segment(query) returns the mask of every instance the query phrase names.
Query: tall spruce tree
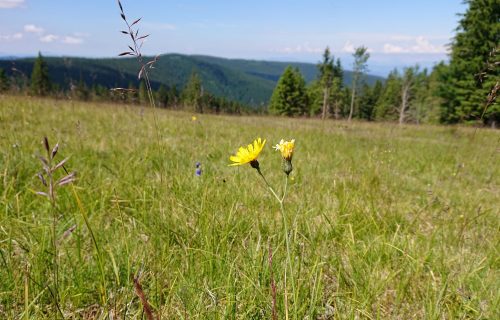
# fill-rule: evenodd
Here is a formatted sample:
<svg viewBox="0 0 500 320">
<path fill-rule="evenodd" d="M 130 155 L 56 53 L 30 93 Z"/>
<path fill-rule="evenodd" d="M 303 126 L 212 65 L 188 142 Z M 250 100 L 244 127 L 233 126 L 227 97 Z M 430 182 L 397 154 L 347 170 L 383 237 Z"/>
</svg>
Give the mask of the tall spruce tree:
<svg viewBox="0 0 500 320">
<path fill-rule="evenodd" d="M 40 52 L 39 52 L 37 57 L 34 63 L 32 72 L 31 77 L 31 92 L 33 95 L 44 96 L 49 94 L 51 90 L 51 82 L 49 76 L 48 66 L 46 62 L 43 58 Z"/>
<path fill-rule="evenodd" d="M 319 82 L 322 87 L 323 98 L 322 103 L 322 114 L 321 118 L 324 119 L 326 118 L 328 109 L 329 109 L 329 104 L 330 92 L 332 85 L 333 81 L 334 63 L 334 57 L 331 57 L 329 47 L 327 47 L 323 54 L 323 58 L 322 62 L 317 65 L 319 73 Z"/>
<path fill-rule="evenodd" d="M 0 93 L 8 90 L 10 86 L 10 82 L 8 77 L 7 76 L 5 71 L 1 68 L 0 69 Z"/>
<path fill-rule="evenodd" d="M 83 80 L 82 78 L 81 78 L 75 88 L 74 92 L 75 98 L 79 99 L 84 101 L 89 100 L 90 96 L 90 92 L 86 84 Z"/>
<path fill-rule="evenodd" d="M 169 103 L 169 93 L 165 85 L 161 84 L 157 92 L 157 98 L 159 105 L 163 108 L 167 108 L 167 107 Z"/>
<path fill-rule="evenodd" d="M 203 90 L 201 81 L 197 73 L 193 71 L 182 93 L 183 102 L 187 107 L 192 109 L 197 112 L 203 113 L 203 106 L 202 102 Z"/>
<path fill-rule="evenodd" d="M 174 84 L 170 89 L 168 93 L 168 102 L 173 108 L 177 108 L 177 104 L 179 99 L 179 93 L 175 84 Z"/>
<path fill-rule="evenodd" d="M 354 107 L 357 90 L 357 87 L 364 74 L 368 71 L 367 62 L 370 56 L 368 52 L 368 48 L 363 46 L 356 48 L 353 54 L 354 59 L 353 70 L 353 74 L 351 90 L 352 95 L 351 96 L 351 101 L 349 114 L 348 121 L 351 121 L 354 113 Z"/>
<path fill-rule="evenodd" d="M 331 92 L 331 98 L 333 106 L 332 107 L 332 111 L 334 115 L 335 119 L 339 119 L 341 115 L 340 116 L 342 106 L 344 103 L 345 97 L 345 93 L 343 81 L 344 76 L 342 67 L 341 62 L 338 57 L 335 66 L 334 64 L 333 73 L 333 80 Z"/>
<path fill-rule="evenodd" d="M 309 105 L 309 114 L 312 116 L 320 114 L 322 114 L 323 100 L 323 89 L 319 80 L 314 80 L 307 86 L 307 90 Z"/>
<path fill-rule="evenodd" d="M 318 64 L 319 73 L 318 78 L 308 86 L 308 92 L 309 114 L 314 115 L 321 114 L 322 118 L 327 117 L 329 113 L 333 113 L 337 120 L 340 116 L 340 111 L 343 101 L 344 92 L 343 91 L 343 70 L 339 59 L 337 59 L 335 64 L 333 63 L 335 59 L 332 55 L 331 60 L 331 71 L 329 67 L 325 68 L 323 64 Z M 329 79 L 322 76 L 321 68 L 327 69 L 327 73 L 331 73 Z M 329 87 L 325 87 L 325 79 L 330 82 Z M 324 96 L 326 92 L 328 95 Z"/>
<path fill-rule="evenodd" d="M 375 116 L 375 120 L 380 121 L 396 120 L 398 115 L 397 111 L 400 105 L 400 101 L 401 85 L 401 78 L 399 73 L 397 69 L 394 69 L 388 76 L 385 82 L 383 90 L 378 99 L 374 110 Z"/>
<path fill-rule="evenodd" d="M 428 73 L 427 69 L 425 69 L 416 75 L 416 79 L 414 91 L 413 111 L 411 109 L 411 116 L 417 124 L 426 123 L 437 124 L 439 121 L 439 109 L 441 101 L 439 97 L 436 96 L 436 87 L 438 84 L 436 75 L 434 72 Z"/>
<path fill-rule="evenodd" d="M 441 62 L 435 66 L 429 76 L 428 83 L 428 94 L 426 103 L 428 104 L 428 112 L 426 122 L 436 124 L 449 122 L 448 118 L 452 111 L 448 109 L 452 106 L 445 97 L 448 94 L 444 93 L 452 91 L 446 87 L 450 86 L 450 81 L 445 77 L 449 77 L 449 67 L 443 62 Z"/>
<path fill-rule="evenodd" d="M 377 80 L 373 86 L 371 86 L 365 83 L 363 85 L 361 88 L 359 97 L 358 101 L 359 105 L 359 118 L 370 121 L 374 120 L 374 116 L 375 116 L 374 112 L 375 106 L 378 100 L 383 89 L 383 84 L 381 80 Z"/>
<path fill-rule="evenodd" d="M 299 70 L 288 66 L 280 78 L 273 92 L 270 102 L 269 111 L 274 114 L 280 115 L 291 116 L 304 115 L 308 113 L 309 107 L 305 81 Z"/>
<path fill-rule="evenodd" d="M 500 2 L 496 0 L 464 0 L 468 5 L 468 9 L 461 19 L 451 46 L 451 56 L 447 79 L 452 84 L 442 89 L 442 98 L 450 105 L 445 106 L 447 113 L 444 118 L 446 122 L 469 121 L 477 121 L 482 118 L 482 122 L 500 122 L 500 108 L 498 104 L 492 106 L 483 114 L 488 93 L 500 76 L 500 55 L 489 56 L 495 49 L 499 50 L 500 36 Z M 486 73 L 487 77 L 481 76 L 482 72 L 487 70 L 488 61 L 492 68 Z"/>
</svg>

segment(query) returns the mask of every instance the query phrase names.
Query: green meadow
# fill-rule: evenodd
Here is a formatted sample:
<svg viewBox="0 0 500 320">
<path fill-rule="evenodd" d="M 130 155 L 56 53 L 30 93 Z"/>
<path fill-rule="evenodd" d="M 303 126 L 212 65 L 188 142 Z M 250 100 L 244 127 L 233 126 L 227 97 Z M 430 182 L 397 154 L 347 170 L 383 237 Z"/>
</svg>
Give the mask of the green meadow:
<svg viewBox="0 0 500 320">
<path fill-rule="evenodd" d="M 274 117 L 209 115 L 199 113 L 194 121 L 191 113 L 131 106 L 0 96 L 0 319 L 147 319 L 145 300 L 157 319 L 273 319 L 273 304 L 278 319 L 500 319 L 500 143 L 499 131 L 452 126 L 422 126 Z M 258 159 L 262 172 L 280 194 L 284 183 L 280 154 L 271 148 L 283 138 L 297 140 L 285 205 L 292 271 L 288 267 L 284 227 L 279 205 L 251 165 L 229 167 L 229 156 L 259 137 L 268 141 Z M 35 192 L 48 190 L 36 175 L 44 170 L 38 156 L 45 156 L 43 137 L 47 137 L 52 147 L 59 142 L 55 162 L 70 158 L 54 175 L 55 180 L 75 170 L 77 181 L 57 188 L 54 204 Z M 201 162 L 202 176 L 195 175 L 195 162 Z"/>
</svg>

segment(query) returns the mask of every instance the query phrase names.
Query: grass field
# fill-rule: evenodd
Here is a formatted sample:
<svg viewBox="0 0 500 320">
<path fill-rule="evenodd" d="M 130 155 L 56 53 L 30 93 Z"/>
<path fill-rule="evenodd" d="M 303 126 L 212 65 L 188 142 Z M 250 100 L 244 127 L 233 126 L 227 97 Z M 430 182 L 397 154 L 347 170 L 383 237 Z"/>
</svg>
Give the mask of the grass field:
<svg viewBox="0 0 500 320">
<path fill-rule="evenodd" d="M 156 316 L 166 319 L 272 319 L 272 280 L 276 283 L 277 319 L 306 319 L 500 319 L 500 148 L 500 131 L 454 127 L 406 126 L 263 117 L 198 115 L 195 122 L 189 113 L 157 110 L 157 129 L 152 109 L 0 96 L 0 319 L 51 319 L 60 316 L 54 302 L 54 260 L 58 267 L 59 306 L 64 317 L 78 319 L 140 319 L 146 317 L 132 279 L 137 277 Z M 282 139 L 296 138 L 294 167 L 285 204 L 294 273 L 285 275 L 287 254 L 280 207 L 251 166 L 228 167 L 230 155 L 259 136 L 268 140 L 259 160 L 262 171 L 280 192 L 284 177 L 280 155 L 270 147 Z M 56 160 L 71 156 L 64 168 L 77 172 L 77 182 L 58 188 L 55 210 L 47 199 L 34 193 L 46 189 L 35 175 L 43 169 L 36 155 L 44 155 L 43 136 L 60 145 Z M 56 219 L 57 251 L 53 248 L 51 235 L 54 215 Z M 202 164 L 202 176 L 195 176 L 195 162 Z M 269 249 L 274 254 L 270 265 Z"/>
</svg>

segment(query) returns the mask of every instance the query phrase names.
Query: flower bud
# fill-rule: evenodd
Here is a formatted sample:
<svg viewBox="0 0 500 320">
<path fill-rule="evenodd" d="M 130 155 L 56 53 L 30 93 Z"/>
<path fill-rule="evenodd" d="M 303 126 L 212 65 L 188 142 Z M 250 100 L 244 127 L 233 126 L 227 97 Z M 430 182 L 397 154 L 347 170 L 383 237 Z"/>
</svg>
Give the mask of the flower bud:
<svg viewBox="0 0 500 320">
<path fill-rule="evenodd" d="M 273 147 L 276 151 L 280 151 L 282 158 L 282 169 L 285 174 L 288 175 L 292 172 L 293 168 L 291 163 L 293 155 L 295 143 L 295 139 L 289 140 L 291 141 L 286 141 L 282 139 L 277 145 Z"/>
<path fill-rule="evenodd" d="M 283 158 L 282 165 L 282 169 L 285 174 L 288 175 L 292 172 L 293 168 L 292 164 L 291 159 L 287 159 Z"/>
<path fill-rule="evenodd" d="M 260 168 L 259 163 L 256 159 L 251 161 L 250 162 L 251 167 L 256 169 L 259 170 Z"/>
</svg>

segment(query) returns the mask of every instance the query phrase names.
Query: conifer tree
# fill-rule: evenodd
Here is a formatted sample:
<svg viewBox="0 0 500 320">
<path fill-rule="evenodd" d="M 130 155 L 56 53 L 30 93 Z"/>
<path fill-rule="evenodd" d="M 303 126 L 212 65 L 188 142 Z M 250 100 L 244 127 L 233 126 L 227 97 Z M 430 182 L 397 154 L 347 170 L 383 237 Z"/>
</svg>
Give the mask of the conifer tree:
<svg viewBox="0 0 500 320">
<path fill-rule="evenodd" d="M 358 101 L 359 105 L 359 118 L 370 121 L 374 120 L 375 114 L 374 110 L 377 102 L 383 89 L 383 85 L 381 81 L 377 80 L 373 86 L 369 86 L 368 84 L 364 83 L 360 91 L 360 96 Z"/>
<path fill-rule="evenodd" d="M 331 92 L 331 96 L 333 112 L 335 119 L 339 119 L 341 115 L 340 115 L 342 107 L 344 103 L 345 97 L 345 93 L 343 81 L 344 76 L 343 75 L 343 69 L 339 58 L 337 58 L 337 61 L 333 69 L 333 79 Z"/>
<path fill-rule="evenodd" d="M 168 93 L 168 103 L 175 108 L 177 108 L 177 104 L 179 99 L 179 93 L 175 84 L 174 84 L 170 89 Z"/>
<path fill-rule="evenodd" d="M 75 89 L 75 94 L 77 99 L 86 101 L 87 100 L 90 98 L 90 93 L 86 84 L 83 80 L 84 79 L 80 79 Z"/>
<path fill-rule="evenodd" d="M 375 120 L 379 121 L 396 120 L 397 116 L 397 110 L 400 104 L 401 81 L 399 73 L 397 70 L 393 70 L 388 76 L 385 82 L 384 88 L 378 100 L 374 110 L 375 114 Z"/>
<path fill-rule="evenodd" d="M 355 49 L 355 52 L 353 54 L 354 59 L 353 70 L 353 74 L 351 90 L 352 95 L 351 96 L 350 113 L 349 111 L 348 121 L 351 121 L 354 113 L 354 107 L 356 95 L 357 87 L 365 72 L 367 72 L 367 62 L 370 56 L 368 52 L 368 48 L 362 46 Z"/>
<path fill-rule="evenodd" d="M 321 118 L 324 119 L 326 118 L 329 107 L 330 90 L 331 90 L 333 80 L 334 64 L 334 58 L 330 54 L 330 50 L 328 46 L 323 53 L 323 59 L 321 63 L 317 66 L 319 73 L 319 82 L 322 87 L 323 98 L 322 105 L 322 114 Z"/>
<path fill-rule="evenodd" d="M 290 116 L 303 115 L 307 114 L 309 106 L 308 102 L 308 98 L 305 81 L 299 70 L 288 66 L 278 81 L 277 85 L 274 90 L 270 102 L 269 111 L 274 114 Z"/>
<path fill-rule="evenodd" d="M 92 88 L 92 99 L 98 101 L 104 101 L 109 100 L 111 99 L 109 91 L 106 87 L 100 84 L 94 84 Z"/>
<path fill-rule="evenodd" d="M 1 67 L 0 70 L 0 93 L 8 90 L 10 86 L 10 82 L 5 72 Z"/>
<path fill-rule="evenodd" d="M 194 109 L 194 111 L 198 112 L 203 113 L 203 106 L 201 102 L 202 96 L 203 95 L 202 90 L 202 86 L 201 81 L 197 73 L 193 72 L 190 77 L 186 86 L 182 93 L 184 105 Z"/>
<path fill-rule="evenodd" d="M 51 90 L 51 84 L 49 76 L 48 66 L 46 62 L 43 58 L 40 52 L 39 52 L 38 56 L 35 61 L 34 64 L 31 76 L 31 92 L 33 95 L 44 96 L 49 94 Z"/>
<path fill-rule="evenodd" d="M 157 99 L 159 103 L 159 104 L 162 108 L 166 108 L 168 106 L 169 102 L 169 93 L 165 86 L 166 85 L 161 84 L 157 92 Z"/>
<path fill-rule="evenodd" d="M 309 105 L 309 115 L 313 116 L 315 115 L 322 114 L 323 101 L 324 101 L 323 89 L 319 80 L 314 80 L 308 85 L 307 90 L 308 99 Z"/>
<path fill-rule="evenodd" d="M 445 106 L 451 114 L 445 117 L 446 122 L 467 121 L 476 121 L 482 118 L 484 122 L 500 121 L 500 108 L 498 104 L 494 105 L 483 115 L 487 95 L 500 76 L 500 55 L 494 55 L 495 49 L 499 50 L 500 38 L 500 2 L 496 0 L 468 0 L 464 2 L 470 5 L 460 21 L 457 29 L 457 33 L 453 40 L 451 48 L 451 57 L 447 79 L 452 83 L 442 91 L 442 97 L 451 105 Z M 488 64 L 494 67 L 485 75 L 480 74 L 487 69 Z"/>
<path fill-rule="evenodd" d="M 444 62 L 441 62 L 435 66 L 431 72 L 428 79 L 428 88 L 426 102 L 428 109 L 426 116 L 426 123 L 435 123 L 433 124 L 450 122 L 447 117 L 453 113 L 446 108 L 451 105 L 445 97 L 444 91 L 451 91 L 444 86 L 449 86 L 450 81 L 445 78 L 449 74 L 448 67 Z"/>
</svg>

